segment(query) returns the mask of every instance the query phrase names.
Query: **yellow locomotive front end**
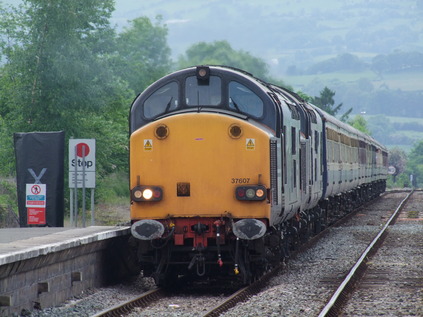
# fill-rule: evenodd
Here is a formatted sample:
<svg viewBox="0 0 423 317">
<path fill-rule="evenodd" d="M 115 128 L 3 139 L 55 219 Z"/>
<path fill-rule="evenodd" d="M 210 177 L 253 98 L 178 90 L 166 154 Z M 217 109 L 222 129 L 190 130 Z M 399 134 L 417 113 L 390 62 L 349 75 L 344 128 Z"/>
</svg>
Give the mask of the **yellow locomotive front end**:
<svg viewBox="0 0 423 317">
<path fill-rule="evenodd" d="M 130 173 L 132 236 L 137 239 L 139 247 L 137 252 L 145 276 L 153 276 L 158 284 L 165 284 L 179 276 L 195 272 L 198 276 L 230 273 L 236 275 L 240 272 L 244 283 L 252 279 L 254 263 L 263 263 L 263 242 L 271 217 L 271 146 L 272 130 L 268 122 L 275 119 L 275 114 L 266 109 L 266 102 L 272 104 L 265 91 L 244 74 L 236 71 L 220 68 L 199 67 L 185 70 L 167 76 L 152 85 L 135 100 L 131 110 L 130 161 Z"/>
<path fill-rule="evenodd" d="M 132 190 L 131 219 L 170 219 L 174 217 L 220 217 L 269 219 L 270 215 L 269 194 L 269 137 L 266 132 L 247 122 L 226 115 L 211 113 L 190 113 L 166 117 L 145 126 L 132 134 L 130 142 L 131 152 L 131 185 Z M 137 190 L 151 185 L 160 188 L 160 201 L 137 200 Z M 251 187 L 254 191 L 254 196 L 248 191 Z"/>
</svg>

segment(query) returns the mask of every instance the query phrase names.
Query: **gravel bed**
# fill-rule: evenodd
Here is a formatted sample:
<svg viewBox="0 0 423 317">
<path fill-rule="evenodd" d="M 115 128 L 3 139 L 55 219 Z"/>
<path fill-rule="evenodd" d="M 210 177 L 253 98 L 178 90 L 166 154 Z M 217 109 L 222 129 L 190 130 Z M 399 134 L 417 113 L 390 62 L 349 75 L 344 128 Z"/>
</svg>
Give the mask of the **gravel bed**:
<svg viewBox="0 0 423 317">
<path fill-rule="evenodd" d="M 132 313 L 127 315 L 129 317 L 175 317 L 179 316 L 199 317 L 203 316 L 222 301 L 224 300 L 225 296 L 208 296 L 174 296 L 163 299 L 148 307 L 143 309 L 135 308 Z"/>
<path fill-rule="evenodd" d="M 22 314 L 22 316 L 45 317 L 64 317 L 73 316 L 77 317 L 90 316 L 94 315 L 108 308 L 122 303 L 141 294 L 142 293 L 153 288 L 154 286 L 154 281 L 150 278 L 144 278 L 140 277 L 124 283 L 104 288 L 90 289 L 79 296 L 68 301 L 64 304 L 62 306 L 49 308 L 41 310 L 36 310 L 31 313 L 29 312 Z"/>
<path fill-rule="evenodd" d="M 423 241 L 422 237 L 423 231 L 423 193 L 417 191 L 406 205 L 395 225 L 389 228 L 389 232 L 382 246 L 374 256 L 363 279 L 344 309 L 343 316 L 423 316 Z"/>
<path fill-rule="evenodd" d="M 379 201 L 366 209 L 371 211 L 364 213 L 359 213 L 341 226 L 329 228 L 329 234 L 318 242 L 314 247 L 288 261 L 287 270 L 271 281 L 268 288 L 245 303 L 238 305 L 223 315 L 224 317 L 255 316 L 317 316 L 337 287 L 340 281 L 349 271 L 351 267 L 386 221 L 387 215 L 387 210 L 392 210 L 393 202 L 398 201 L 400 197 L 405 197 L 405 194 L 394 194 L 387 197 L 382 197 Z"/>
<path fill-rule="evenodd" d="M 394 201 L 398 203 L 405 194 L 399 193 L 385 196 L 368 208 L 369 212 L 363 212 L 356 215 L 340 227 L 333 227 L 329 229 L 329 233 L 311 248 L 288 261 L 285 268 L 281 274 L 269 282 L 269 286 L 258 294 L 252 297 L 246 302 L 238 305 L 222 315 L 226 317 L 255 316 L 317 316 L 323 306 L 333 293 L 342 278 L 346 275 L 353 264 L 388 218 L 388 214 L 393 212 Z M 61 307 L 35 312 L 31 316 L 89 316 L 99 312 L 124 300 L 138 295 L 152 287 L 151 280 L 140 278 L 130 284 L 124 284 L 113 287 L 99 289 L 86 297 L 70 301 Z M 135 311 L 131 316 L 167 316 L 171 317 L 194 316 L 202 316 L 224 298 L 220 296 L 175 296 L 159 302 L 145 310 Z"/>
</svg>

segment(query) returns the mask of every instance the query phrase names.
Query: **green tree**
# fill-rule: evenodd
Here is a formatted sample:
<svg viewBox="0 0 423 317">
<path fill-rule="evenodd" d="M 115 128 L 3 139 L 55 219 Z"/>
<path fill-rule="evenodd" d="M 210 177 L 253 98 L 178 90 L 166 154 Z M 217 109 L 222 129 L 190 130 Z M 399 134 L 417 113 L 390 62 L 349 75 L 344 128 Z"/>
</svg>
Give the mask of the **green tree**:
<svg viewBox="0 0 423 317">
<path fill-rule="evenodd" d="M 368 130 L 367 122 L 364 117 L 360 115 L 356 115 L 352 120 L 348 121 L 349 124 L 358 130 L 368 135 L 371 135 L 371 133 L 369 129 Z"/>
<path fill-rule="evenodd" d="M 264 80 L 269 80 L 268 69 L 268 65 L 262 59 L 253 56 L 249 53 L 241 50 L 239 51 L 234 50 L 227 41 L 216 41 L 212 43 L 202 42 L 195 44 L 188 48 L 184 56 L 180 56 L 178 62 L 178 67 L 181 68 L 198 65 L 224 65 L 241 69 L 251 73 L 255 76 Z"/>
<path fill-rule="evenodd" d="M 423 185 L 423 141 L 421 141 L 415 145 L 411 151 L 409 155 L 409 159 L 407 163 L 407 171 L 409 175 L 413 175 L 413 183 L 412 185 L 416 187 L 422 187 Z"/>
<path fill-rule="evenodd" d="M 73 1 L 61 0 L 25 0 L 23 7 L 14 11 L 2 11 L 2 23 L 0 31 L 9 41 L 7 45 L 3 41 L 2 50 L 6 61 L 2 75 L 8 79 L 8 84 L 4 90 L 7 113 L 3 113 L 14 125 L 15 130 L 32 131 L 66 130 L 70 135 L 75 135 L 79 129 L 80 117 L 100 109 L 109 96 L 122 93 L 115 90 L 114 77 L 106 66 L 104 57 L 112 47 L 114 33 L 109 24 L 109 20 L 113 9 L 113 0 L 102 1 L 98 0 L 92 1 L 77 0 Z"/>
<path fill-rule="evenodd" d="M 0 117 L 7 126 L 0 133 L 7 136 L 7 142 L 2 140 L 0 154 L 2 162 L 9 162 L 13 153 L 12 132 L 45 131 L 64 130 L 67 137 L 96 138 L 98 155 L 97 162 L 99 174 L 103 175 L 117 168 L 127 171 L 127 118 L 129 105 L 135 94 L 129 90 L 127 83 L 114 74 L 110 65 L 115 48 L 116 35 L 109 22 L 113 8 L 114 0 L 72 0 L 25 0 L 24 5 L 18 9 L 8 9 L 0 12 L 0 47 L 4 63 L 0 71 Z M 14 169 L 7 165 L 7 170 Z M 2 170 L 6 169 L 2 163 Z"/>
<path fill-rule="evenodd" d="M 331 90 L 327 87 L 326 87 L 320 92 L 320 96 L 316 96 L 312 98 L 311 103 L 315 105 L 331 115 L 336 116 L 343 104 L 341 103 L 336 106 L 334 105 L 335 103 L 334 98 L 335 92 Z M 345 112 L 341 117 L 340 120 L 344 122 L 348 121 L 348 117 L 352 110 L 352 108 L 351 108 Z"/>
<path fill-rule="evenodd" d="M 122 79 L 128 82 L 129 86 L 134 92 L 138 93 L 143 90 L 150 84 L 171 71 L 170 49 L 167 44 L 167 35 L 168 31 L 166 26 L 162 25 L 162 17 L 158 16 L 154 25 L 147 17 L 140 17 L 130 21 L 130 27 L 126 28 L 118 35 L 116 48 L 117 54 L 112 58 L 115 71 Z"/>
<path fill-rule="evenodd" d="M 395 147 L 389 150 L 389 163 L 388 161 L 389 166 L 393 166 L 395 169 L 395 173 L 389 176 L 388 181 L 388 187 L 404 187 L 404 181 L 408 181 L 408 177 L 405 177 L 404 173 L 406 168 L 407 160 L 407 156 L 405 152 L 401 148 Z"/>
</svg>

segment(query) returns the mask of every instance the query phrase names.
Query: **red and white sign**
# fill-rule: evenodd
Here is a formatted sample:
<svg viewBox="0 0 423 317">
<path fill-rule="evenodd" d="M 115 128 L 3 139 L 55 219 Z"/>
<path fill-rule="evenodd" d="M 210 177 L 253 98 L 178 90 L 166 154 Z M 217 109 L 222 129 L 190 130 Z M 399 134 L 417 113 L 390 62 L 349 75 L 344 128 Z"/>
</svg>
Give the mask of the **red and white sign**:
<svg viewBox="0 0 423 317">
<path fill-rule="evenodd" d="M 95 158 L 96 146 L 95 139 L 69 139 L 69 188 L 75 188 L 75 181 L 77 185 L 77 188 L 81 188 L 85 185 L 85 188 L 95 188 Z"/>
<path fill-rule="evenodd" d="M 27 218 L 27 224 L 46 224 L 46 184 L 26 184 L 26 196 Z"/>
<path fill-rule="evenodd" d="M 46 206 L 46 184 L 26 184 L 26 207 L 40 207 L 45 208 Z"/>
<path fill-rule="evenodd" d="M 46 224 L 46 212 L 45 208 L 27 208 L 27 224 Z"/>
</svg>

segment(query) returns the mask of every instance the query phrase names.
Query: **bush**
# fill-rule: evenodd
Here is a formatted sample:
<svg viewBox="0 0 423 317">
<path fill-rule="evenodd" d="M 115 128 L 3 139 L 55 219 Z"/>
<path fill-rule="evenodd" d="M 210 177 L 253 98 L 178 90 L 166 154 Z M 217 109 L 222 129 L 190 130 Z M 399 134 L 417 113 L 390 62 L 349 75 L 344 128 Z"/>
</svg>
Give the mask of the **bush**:
<svg viewBox="0 0 423 317">
<path fill-rule="evenodd" d="M 107 175 L 98 182 L 96 193 L 96 201 L 103 203 L 111 203 L 122 202 L 122 199 L 127 199 L 129 205 L 129 179 L 127 173 L 121 172 L 116 172 Z"/>
</svg>

